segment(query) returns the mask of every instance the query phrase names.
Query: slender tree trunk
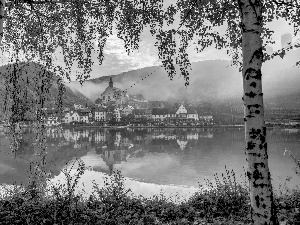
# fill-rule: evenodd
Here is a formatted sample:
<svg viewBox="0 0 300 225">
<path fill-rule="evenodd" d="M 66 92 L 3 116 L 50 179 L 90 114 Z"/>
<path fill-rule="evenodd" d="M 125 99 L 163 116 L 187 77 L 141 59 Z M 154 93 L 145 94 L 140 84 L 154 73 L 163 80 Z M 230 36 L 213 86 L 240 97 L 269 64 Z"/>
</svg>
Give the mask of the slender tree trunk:
<svg viewBox="0 0 300 225">
<path fill-rule="evenodd" d="M 261 70 L 263 57 L 262 46 L 262 40 L 261 36 L 262 30 L 262 0 L 240 0 L 239 3 L 242 19 L 241 27 L 242 31 L 243 70 L 243 87 L 244 91 L 243 100 L 244 100 L 245 130 L 246 149 L 245 152 L 248 163 L 247 175 L 249 180 L 252 215 L 252 219 L 255 225 L 264 224 L 279 224 L 276 214 L 269 169 L 268 164 L 268 160 L 266 136 L 266 130 L 264 118 L 264 111 L 262 87 L 262 77 Z"/>
<path fill-rule="evenodd" d="M 3 35 L 3 28 L 4 18 L 4 14 L 5 0 L 0 0 L 0 44 L 1 46 Z"/>
</svg>

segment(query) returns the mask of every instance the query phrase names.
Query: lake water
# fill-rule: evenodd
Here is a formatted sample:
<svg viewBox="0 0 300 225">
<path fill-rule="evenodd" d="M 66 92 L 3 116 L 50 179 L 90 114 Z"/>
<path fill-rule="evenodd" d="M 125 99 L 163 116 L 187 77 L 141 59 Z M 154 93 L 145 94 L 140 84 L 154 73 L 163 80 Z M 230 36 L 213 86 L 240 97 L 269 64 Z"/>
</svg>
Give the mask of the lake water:
<svg viewBox="0 0 300 225">
<path fill-rule="evenodd" d="M 65 182 L 61 169 L 65 168 L 68 161 L 80 158 L 89 168 L 80 180 L 80 189 L 84 188 L 87 194 L 91 193 L 93 180 L 101 186 L 103 185 L 103 179 L 113 171 L 119 170 L 126 179 L 125 184 L 136 194 L 149 197 L 162 191 L 166 196 L 174 196 L 177 192 L 183 199 L 198 190 L 199 183 L 205 185 L 205 178 L 213 179 L 215 173 L 225 173 L 225 164 L 228 170 L 234 169 L 238 181 L 242 181 L 244 172 L 243 167 L 247 166 L 244 151 L 244 128 L 192 129 L 168 129 L 158 128 L 120 129 L 71 128 L 62 130 L 56 129 L 47 129 L 47 168 L 52 171 L 52 181 L 58 183 Z M 288 187 L 295 187 L 299 184 L 300 178 L 294 171 L 295 164 L 287 152 L 284 156 L 285 150 L 290 151 L 295 157 L 300 159 L 300 131 L 296 129 L 267 129 L 269 164 L 274 187 L 277 191 L 280 184 L 288 177 L 293 177 L 287 184 Z M 30 129 L 24 129 L 20 148 L 15 156 L 10 152 L 9 141 L 4 132 L 0 130 L 0 184 L 17 184 L 26 183 L 29 169 L 29 163 L 35 160 L 33 141 L 34 135 Z M 76 171 L 76 164 L 71 170 L 71 174 Z"/>
</svg>

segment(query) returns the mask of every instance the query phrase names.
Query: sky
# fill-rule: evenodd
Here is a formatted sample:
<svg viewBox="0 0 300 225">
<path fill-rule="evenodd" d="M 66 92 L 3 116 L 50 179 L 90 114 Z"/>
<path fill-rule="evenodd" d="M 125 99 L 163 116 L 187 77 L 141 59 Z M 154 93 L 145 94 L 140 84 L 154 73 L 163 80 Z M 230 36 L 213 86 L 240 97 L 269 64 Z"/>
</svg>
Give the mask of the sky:
<svg viewBox="0 0 300 225">
<path fill-rule="evenodd" d="M 117 34 L 110 36 L 104 49 L 104 60 L 102 65 L 99 65 L 96 56 L 94 56 L 95 62 L 93 68 L 92 66 L 91 78 L 95 78 L 110 75 L 116 75 L 121 73 L 146 67 L 161 65 L 158 55 L 157 47 L 154 46 L 155 41 L 155 37 L 152 37 L 149 31 L 145 30 L 141 36 L 141 41 L 138 50 L 133 51 L 129 56 L 125 50 L 123 41 L 117 38 Z M 218 50 L 213 47 L 210 47 L 203 52 L 197 53 L 193 44 L 188 50 L 189 57 L 192 62 L 215 59 L 225 59 L 230 60 L 231 58 L 226 53 L 226 49 Z M 279 20 L 267 25 L 274 31 L 273 38 L 276 44 L 272 45 L 273 50 L 279 50 L 281 47 L 281 37 L 283 34 L 290 33 L 293 37 L 293 42 L 298 39 L 300 35 L 294 36 L 293 33 L 293 27 L 283 20 Z M 62 65 L 62 55 L 58 55 L 58 60 L 55 62 L 59 65 Z M 74 78 L 76 73 L 72 73 L 72 81 Z"/>
</svg>

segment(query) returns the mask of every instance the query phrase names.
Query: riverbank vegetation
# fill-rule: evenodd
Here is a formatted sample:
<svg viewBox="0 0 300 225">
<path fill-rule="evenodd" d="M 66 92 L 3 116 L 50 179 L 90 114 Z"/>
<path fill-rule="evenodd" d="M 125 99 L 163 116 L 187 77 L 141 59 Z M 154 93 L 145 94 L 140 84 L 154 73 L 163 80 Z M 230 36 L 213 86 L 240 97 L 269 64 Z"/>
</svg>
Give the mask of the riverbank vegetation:
<svg viewBox="0 0 300 225">
<path fill-rule="evenodd" d="M 134 195 L 130 190 L 124 186 L 124 178 L 119 171 L 115 172 L 100 186 L 94 182 L 93 194 L 87 198 L 81 193 L 75 193 L 80 178 L 87 169 L 82 161 L 78 160 L 78 167 L 75 175 L 71 176 L 69 170 L 63 170 L 66 180 L 66 184 L 54 185 L 49 183 L 49 174 L 44 173 L 37 165 L 32 169 L 28 184 L 23 187 L 16 187 L 5 191 L 0 200 L 0 224 L 101 224 L 105 225 L 122 224 L 233 224 L 251 224 L 249 188 L 245 176 L 245 182 L 238 184 L 234 171 L 230 171 L 225 168 L 226 174 L 216 175 L 214 181 L 206 180 L 206 187 L 199 185 L 199 191 L 185 201 L 175 202 L 161 194 L 148 198 Z M 287 189 L 285 182 L 289 180 L 288 177 L 275 196 L 275 203 L 277 207 L 280 224 L 300 224 L 300 191 Z"/>
</svg>

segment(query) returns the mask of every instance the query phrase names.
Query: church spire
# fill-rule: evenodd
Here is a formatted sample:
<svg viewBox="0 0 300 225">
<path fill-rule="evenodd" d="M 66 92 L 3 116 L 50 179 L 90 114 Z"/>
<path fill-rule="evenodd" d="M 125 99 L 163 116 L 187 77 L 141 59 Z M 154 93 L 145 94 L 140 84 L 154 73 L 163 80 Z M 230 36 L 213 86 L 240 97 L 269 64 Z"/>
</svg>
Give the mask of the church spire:
<svg viewBox="0 0 300 225">
<path fill-rule="evenodd" d="M 112 76 L 111 78 L 110 76 L 109 87 L 113 87 L 113 85 Z"/>
</svg>

